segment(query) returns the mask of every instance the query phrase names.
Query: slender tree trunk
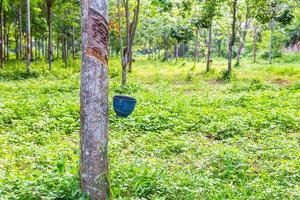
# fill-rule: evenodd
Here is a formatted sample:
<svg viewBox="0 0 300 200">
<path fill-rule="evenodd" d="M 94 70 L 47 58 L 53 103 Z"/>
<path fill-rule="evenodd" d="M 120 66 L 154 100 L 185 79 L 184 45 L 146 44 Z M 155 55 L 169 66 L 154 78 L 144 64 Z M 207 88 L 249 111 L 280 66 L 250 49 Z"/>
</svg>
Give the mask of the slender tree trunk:
<svg viewBox="0 0 300 200">
<path fill-rule="evenodd" d="M 60 48 L 59 43 L 59 37 L 57 37 L 56 48 L 56 52 L 57 56 L 56 54 L 56 59 L 59 59 L 59 46 Z"/>
<path fill-rule="evenodd" d="M 242 32 L 242 36 L 240 40 L 240 44 L 237 52 L 236 65 L 239 66 L 240 64 L 240 59 L 241 53 L 245 46 L 245 43 L 248 30 L 250 23 L 249 19 L 250 20 L 247 16 L 247 18 L 245 24 L 244 30 Z"/>
<path fill-rule="evenodd" d="M 7 34 L 7 24 L 5 18 L 3 18 L 3 30 L 4 28 L 3 33 L 3 44 L 2 42 L 3 46 L 3 61 L 5 64 L 7 57 L 6 50 L 6 46 L 7 36 L 6 38 Z"/>
<path fill-rule="evenodd" d="M 37 54 L 37 59 L 40 60 L 40 40 L 38 37 L 36 41 L 37 43 L 37 50 L 36 48 Z"/>
<path fill-rule="evenodd" d="M 38 42 L 37 37 L 33 38 L 35 39 L 34 42 L 35 48 L 35 52 L 34 50 L 35 54 L 35 62 L 37 62 L 38 58 L 38 44 L 37 40 Z"/>
<path fill-rule="evenodd" d="M 232 72 L 232 62 L 233 48 L 235 40 L 236 34 L 235 25 L 236 27 L 237 10 L 237 0 L 234 0 L 233 5 L 233 18 L 231 30 L 232 31 L 231 36 L 229 43 L 228 54 L 228 66 L 227 73 L 228 77 L 230 77 Z"/>
<path fill-rule="evenodd" d="M 209 72 L 210 71 L 211 59 L 211 51 L 212 35 L 212 24 L 209 28 L 208 42 L 207 49 L 208 47 L 207 54 L 207 58 L 206 63 L 207 61 L 206 66 L 206 72 Z"/>
<path fill-rule="evenodd" d="M 257 28 L 258 27 L 254 26 L 253 39 L 253 62 L 256 63 L 256 61 L 257 59 L 256 60 L 257 54 L 257 43 L 256 45 L 257 41 Z"/>
<path fill-rule="evenodd" d="M 48 35 L 48 68 L 50 72 L 52 69 L 53 50 L 52 37 L 52 18 L 51 14 L 52 15 L 51 11 L 52 7 L 52 2 L 53 4 L 52 0 L 48 0 L 46 1 L 47 7 L 47 19 Z"/>
<path fill-rule="evenodd" d="M 26 48 L 27 52 L 26 56 L 27 60 L 26 66 L 27 68 L 27 72 L 30 73 L 31 69 L 31 29 L 30 31 L 31 27 L 30 14 L 30 0 L 26 0 L 26 17 L 27 21 L 26 28 L 27 26 L 26 31 L 26 41 L 27 43 Z"/>
<path fill-rule="evenodd" d="M 126 85 L 127 79 L 127 70 L 126 68 L 127 58 L 123 58 L 123 48 L 122 31 L 121 15 L 120 4 L 120 0 L 117 0 L 118 17 L 119 33 L 119 40 L 120 50 L 120 54 L 122 66 L 122 82 L 121 82 L 123 86 Z M 126 55 L 126 52 L 125 53 Z"/>
<path fill-rule="evenodd" d="M 81 138 L 80 143 L 81 150 L 80 163 L 80 169 L 81 187 L 83 191 L 87 193 L 92 200 L 107 200 L 111 198 L 110 194 L 109 179 L 108 156 L 108 4 L 107 0 L 92 0 L 88 1 L 81 1 L 82 23 L 82 52 L 81 79 L 81 89 L 80 93 L 81 101 L 80 103 L 81 107 L 81 123 L 80 134 Z M 99 41 L 94 39 L 99 37 Z"/>
<path fill-rule="evenodd" d="M 273 60 L 273 30 L 274 24 L 273 20 L 271 20 L 270 25 L 270 36 L 269 51 L 269 63 L 272 64 Z"/>
<path fill-rule="evenodd" d="M 72 59 L 75 60 L 75 55 L 76 51 L 75 46 L 75 29 L 73 25 L 72 30 Z"/>
<path fill-rule="evenodd" d="M 20 7 L 19 12 L 19 24 L 20 28 L 19 26 L 20 32 L 20 61 L 24 60 L 23 59 L 23 31 L 22 16 L 22 10 Z"/>
<path fill-rule="evenodd" d="M 1 0 L 0 3 L 0 68 L 3 69 L 3 0 Z"/>
<path fill-rule="evenodd" d="M 19 38 L 17 34 L 17 28 L 15 31 L 15 46 L 16 46 L 15 50 L 16 60 L 20 59 L 19 58 Z"/>
<path fill-rule="evenodd" d="M 199 30 L 200 29 L 196 28 L 195 33 L 195 43 L 194 58 L 194 66 L 196 66 L 196 64 L 199 59 L 199 41 L 198 43 L 199 35 Z"/>
</svg>

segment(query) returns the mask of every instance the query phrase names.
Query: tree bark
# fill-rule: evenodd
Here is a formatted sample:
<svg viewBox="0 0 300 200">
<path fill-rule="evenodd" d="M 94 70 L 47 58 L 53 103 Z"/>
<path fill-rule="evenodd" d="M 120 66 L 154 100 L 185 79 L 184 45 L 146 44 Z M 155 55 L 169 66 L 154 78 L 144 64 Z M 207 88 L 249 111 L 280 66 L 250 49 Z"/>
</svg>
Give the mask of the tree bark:
<svg viewBox="0 0 300 200">
<path fill-rule="evenodd" d="M 207 61 L 206 66 L 206 72 L 209 72 L 210 71 L 211 59 L 211 51 L 212 35 L 212 24 L 209 28 L 208 40 L 207 51 L 207 58 L 206 63 Z"/>
<path fill-rule="evenodd" d="M 73 25 L 72 27 L 72 59 L 75 60 L 75 55 L 76 51 L 75 46 L 75 29 Z"/>
<path fill-rule="evenodd" d="M 199 41 L 198 43 L 199 35 L 199 30 L 200 29 L 196 28 L 195 33 L 195 43 L 194 58 L 194 66 L 196 66 L 197 61 L 198 63 L 199 57 Z"/>
<path fill-rule="evenodd" d="M 22 16 L 22 10 L 20 7 L 19 12 L 19 21 L 20 37 L 20 61 L 24 60 L 23 59 L 23 31 Z"/>
<path fill-rule="evenodd" d="M 232 31 L 231 36 L 229 43 L 228 54 L 228 66 L 227 73 L 228 77 L 230 77 L 232 72 L 232 61 L 233 47 L 235 42 L 236 32 L 235 28 L 236 24 L 237 12 L 237 0 L 234 0 L 233 5 L 233 18 L 231 30 Z"/>
<path fill-rule="evenodd" d="M 31 26 L 30 22 L 31 24 L 30 17 L 30 0 L 26 0 L 26 17 L 27 21 L 26 28 L 26 41 L 27 43 L 26 48 L 27 53 L 26 55 L 27 61 L 26 65 L 27 71 L 29 74 L 31 70 Z"/>
<path fill-rule="evenodd" d="M 243 31 L 242 32 L 242 36 L 240 40 L 240 44 L 237 52 L 236 65 L 239 66 L 240 64 L 240 59 L 241 53 L 245 46 L 246 36 L 247 38 L 248 29 L 250 24 L 250 20 L 247 16 L 245 23 L 245 26 Z"/>
<path fill-rule="evenodd" d="M 256 63 L 257 53 L 257 43 L 256 45 L 257 41 L 257 28 L 258 27 L 254 26 L 253 39 L 253 62 Z"/>
<path fill-rule="evenodd" d="M 19 38 L 17 34 L 17 29 L 15 29 L 15 35 L 14 33 L 15 37 L 15 46 L 16 46 L 15 50 L 16 60 L 20 59 L 19 58 Z"/>
<path fill-rule="evenodd" d="M 48 34 L 48 68 L 50 72 L 52 69 L 53 50 L 52 37 L 52 18 L 51 14 L 52 15 L 51 11 L 53 2 L 53 0 L 48 0 L 46 1 L 47 7 L 47 18 Z"/>
<path fill-rule="evenodd" d="M 57 37 L 56 48 L 56 59 L 59 59 L 59 37 Z"/>
<path fill-rule="evenodd" d="M 3 0 L 1 0 L 0 3 L 0 68 L 3 69 Z"/>
<path fill-rule="evenodd" d="M 122 81 L 121 83 L 123 86 L 126 85 L 127 79 L 127 72 L 126 65 L 127 59 L 125 60 L 124 61 L 125 57 L 123 60 L 123 48 L 122 31 L 121 15 L 120 4 L 120 0 L 117 0 L 118 17 L 119 33 L 119 40 L 120 50 L 120 54 L 122 66 Z"/>
<path fill-rule="evenodd" d="M 273 20 L 271 20 L 270 25 L 270 36 L 269 51 L 269 63 L 272 64 L 273 60 Z"/>
<path fill-rule="evenodd" d="M 81 79 L 80 101 L 81 111 L 80 117 L 81 121 L 80 135 L 81 137 L 80 144 L 81 147 L 80 166 L 81 189 L 87 193 L 92 200 L 106 200 L 111 198 L 110 192 L 109 181 L 108 156 L 108 4 L 107 0 L 91 0 L 89 1 L 81 0 L 82 50 Z"/>
</svg>

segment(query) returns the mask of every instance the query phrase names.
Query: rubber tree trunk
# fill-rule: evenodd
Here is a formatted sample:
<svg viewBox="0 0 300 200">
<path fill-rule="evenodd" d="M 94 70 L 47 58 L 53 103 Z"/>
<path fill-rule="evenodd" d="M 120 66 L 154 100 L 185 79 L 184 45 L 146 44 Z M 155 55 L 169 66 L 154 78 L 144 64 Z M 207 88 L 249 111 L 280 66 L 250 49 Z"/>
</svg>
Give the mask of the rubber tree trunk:
<svg viewBox="0 0 300 200">
<path fill-rule="evenodd" d="M 258 27 L 254 26 L 253 35 L 253 62 L 256 63 L 257 57 L 257 28 Z"/>
<path fill-rule="evenodd" d="M 273 30 L 274 26 L 273 19 L 270 23 L 270 36 L 269 51 L 269 63 L 272 64 L 273 62 Z"/>
<path fill-rule="evenodd" d="M 249 22 L 249 18 L 247 18 L 245 24 L 245 26 L 242 32 L 242 36 L 240 40 L 240 42 L 237 53 L 236 64 L 238 66 L 240 65 L 240 61 L 241 53 L 245 46 L 246 37 L 248 32 L 249 24 L 250 24 Z"/>
<path fill-rule="evenodd" d="M 26 18 L 27 22 L 26 27 L 26 62 L 27 60 L 26 64 L 27 72 L 30 73 L 31 69 L 31 31 L 30 10 L 30 0 L 26 0 Z"/>
<path fill-rule="evenodd" d="M 20 59 L 19 58 L 19 48 L 20 50 L 19 45 L 19 38 L 17 34 L 17 28 L 15 31 L 15 46 L 16 46 L 15 50 L 16 60 Z"/>
<path fill-rule="evenodd" d="M 1 0 L 0 3 L 0 68 L 3 69 L 3 0 Z"/>
<path fill-rule="evenodd" d="M 206 66 L 206 72 L 209 72 L 210 71 L 211 59 L 211 51 L 212 35 L 212 26 L 209 27 L 208 41 L 207 48 L 208 48 L 207 51 L 207 58 L 206 63 L 207 61 Z"/>
<path fill-rule="evenodd" d="M 227 73 L 228 77 L 230 77 L 232 72 L 232 62 L 233 52 L 233 48 L 235 40 L 236 34 L 235 25 L 236 27 L 237 11 L 237 0 L 234 0 L 233 5 L 233 17 L 231 30 L 232 34 L 231 32 L 231 37 L 229 42 L 228 55 L 228 66 Z"/>
<path fill-rule="evenodd" d="M 199 40 L 198 42 L 199 38 L 199 30 L 200 29 L 196 28 L 195 33 L 195 43 L 194 58 L 194 66 L 196 66 L 197 61 L 198 63 L 199 57 Z"/>
<path fill-rule="evenodd" d="M 80 164 L 80 169 L 81 187 L 83 191 L 87 193 L 92 200 L 106 200 L 111 198 L 110 194 L 108 162 L 108 4 L 107 0 L 93 0 L 87 1 L 81 0 L 82 50 L 81 79 L 80 101 L 81 109 L 80 117 L 81 121 L 80 132 L 80 145 L 81 149 Z"/>
<path fill-rule="evenodd" d="M 20 7 L 19 12 L 19 23 L 20 39 L 20 46 L 19 44 L 20 50 L 20 61 L 24 60 L 23 59 L 23 31 L 22 16 L 22 10 Z"/>
<path fill-rule="evenodd" d="M 48 70 L 51 71 L 52 69 L 53 50 L 52 37 L 52 15 L 51 11 L 52 7 L 52 0 L 47 0 L 47 19 L 48 35 Z"/>
<path fill-rule="evenodd" d="M 75 46 L 75 28 L 76 27 L 72 26 L 72 59 L 75 60 L 75 55 L 76 51 Z"/>
<path fill-rule="evenodd" d="M 59 59 L 59 46 L 60 48 L 59 43 L 59 37 L 57 37 L 56 46 L 56 59 Z"/>
<path fill-rule="evenodd" d="M 120 56 L 122 64 L 122 79 L 121 83 L 123 86 L 126 85 L 127 81 L 127 72 L 126 65 L 127 59 L 125 60 L 123 60 L 123 47 L 122 32 L 122 28 L 121 15 L 120 4 L 120 0 L 117 0 L 118 17 L 119 34 L 119 38 L 120 52 Z"/>
</svg>

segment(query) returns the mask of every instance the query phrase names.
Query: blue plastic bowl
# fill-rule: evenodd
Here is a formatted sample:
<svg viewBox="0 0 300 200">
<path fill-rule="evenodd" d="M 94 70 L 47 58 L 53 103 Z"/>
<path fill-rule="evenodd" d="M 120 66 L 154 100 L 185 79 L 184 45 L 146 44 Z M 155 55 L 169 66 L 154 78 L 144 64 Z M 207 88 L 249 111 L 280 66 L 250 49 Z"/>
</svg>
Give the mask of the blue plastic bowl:
<svg viewBox="0 0 300 200">
<path fill-rule="evenodd" d="M 114 110 L 119 117 L 124 117 L 124 118 L 129 116 L 134 111 L 137 101 L 137 100 L 131 97 L 127 96 L 124 96 L 118 95 L 113 97 L 113 106 Z"/>
</svg>

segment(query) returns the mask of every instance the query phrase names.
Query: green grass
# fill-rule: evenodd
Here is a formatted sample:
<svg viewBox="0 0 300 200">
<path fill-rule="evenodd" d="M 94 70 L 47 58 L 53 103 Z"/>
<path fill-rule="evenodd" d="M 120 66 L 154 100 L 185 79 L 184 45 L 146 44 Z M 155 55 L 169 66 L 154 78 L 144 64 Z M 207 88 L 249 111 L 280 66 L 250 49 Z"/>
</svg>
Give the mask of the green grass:
<svg viewBox="0 0 300 200">
<path fill-rule="evenodd" d="M 204 72 L 204 63 L 199 63 L 193 70 L 193 62 L 181 60 L 163 63 L 159 62 L 155 68 L 154 62 L 139 57 L 134 65 L 134 72 L 128 76 L 129 84 L 126 88 L 120 87 L 120 67 L 117 59 L 110 60 L 110 100 L 113 95 L 122 93 L 133 96 L 139 101 L 134 114 L 126 119 L 116 118 L 110 101 L 109 127 L 110 140 L 109 149 L 112 190 L 114 199 L 234 199 L 300 199 L 300 65 L 296 63 L 277 63 L 271 66 L 262 61 L 256 65 L 246 61 L 239 67 L 234 69 L 234 79 L 225 82 L 220 79 L 222 72 L 226 66 L 226 60 L 216 60 L 213 64 L 213 70 L 209 73 Z M 10 62 L 0 74 L 0 199 L 85 199 L 79 188 L 78 166 L 79 162 L 79 60 L 66 69 L 61 63 L 55 63 L 53 73 L 48 72 L 46 63 L 33 64 L 34 72 L 30 75 L 26 74 L 24 64 Z"/>
</svg>

